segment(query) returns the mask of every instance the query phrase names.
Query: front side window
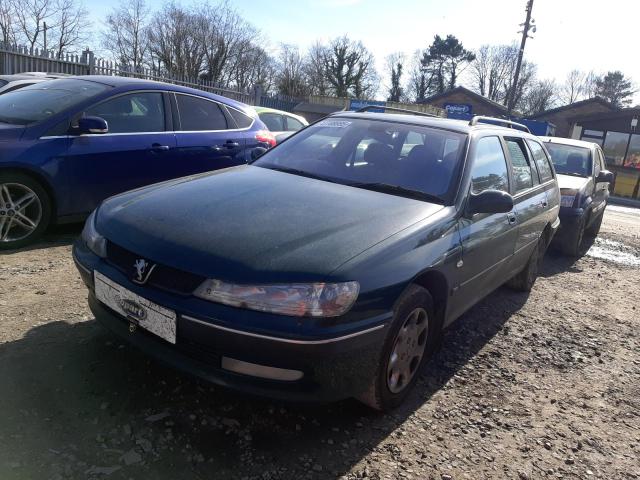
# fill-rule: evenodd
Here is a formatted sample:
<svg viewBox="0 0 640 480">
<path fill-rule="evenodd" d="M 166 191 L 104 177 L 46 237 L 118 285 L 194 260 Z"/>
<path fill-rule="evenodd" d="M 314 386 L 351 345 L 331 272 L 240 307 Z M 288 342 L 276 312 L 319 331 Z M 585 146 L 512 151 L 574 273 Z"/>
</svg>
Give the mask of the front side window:
<svg viewBox="0 0 640 480">
<path fill-rule="evenodd" d="M 271 113 L 262 113 L 258 115 L 262 121 L 271 132 L 278 132 L 285 131 L 283 116 L 279 114 Z"/>
<path fill-rule="evenodd" d="M 382 121 L 344 117 L 326 119 L 306 128 L 278 147 L 265 153 L 254 165 L 319 178 L 324 180 L 397 195 L 430 198 L 436 197 L 434 201 L 447 202 L 454 195 L 461 154 L 464 150 L 466 135 L 434 128 Z"/>
<path fill-rule="evenodd" d="M 506 144 L 509 151 L 513 169 L 514 182 L 515 186 L 516 194 L 532 187 L 537 183 L 537 175 L 530 162 L 523 143 L 521 139 L 505 139 Z"/>
<path fill-rule="evenodd" d="M 304 128 L 304 124 L 295 118 L 286 116 L 286 130 L 289 131 L 296 131 L 300 130 Z"/>
<path fill-rule="evenodd" d="M 165 130 L 165 118 L 162 92 L 140 92 L 120 96 L 113 98 L 87 109 L 84 113 L 85 116 L 95 116 L 100 117 L 107 121 L 110 133 L 136 133 L 161 132 Z"/>
<path fill-rule="evenodd" d="M 181 131 L 209 131 L 226 130 L 228 127 L 226 118 L 220 106 L 215 102 L 194 96 L 178 94 L 176 96 L 178 110 L 180 118 Z"/>
<path fill-rule="evenodd" d="M 546 145 L 557 173 L 569 175 L 586 177 L 591 175 L 592 169 L 592 162 L 590 149 L 584 147 L 548 142 Z"/>
<path fill-rule="evenodd" d="M 475 195 L 486 190 L 497 190 L 508 192 L 509 190 L 508 173 L 506 160 L 499 137 L 484 137 L 479 140 L 476 146 L 471 177 L 472 187 L 472 191 Z"/>
<path fill-rule="evenodd" d="M 531 150 L 533 157 L 538 169 L 540 176 L 541 182 L 545 182 L 553 178 L 553 172 L 546 154 L 542 146 L 537 142 L 530 140 L 526 140 Z"/>
<path fill-rule="evenodd" d="M 38 83 L 4 94 L 0 96 L 0 122 L 17 125 L 27 125 L 48 119 L 53 116 L 85 101 L 105 91 L 112 87 L 93 82 L 75 79 L 57 79 Z"/>
</svg>

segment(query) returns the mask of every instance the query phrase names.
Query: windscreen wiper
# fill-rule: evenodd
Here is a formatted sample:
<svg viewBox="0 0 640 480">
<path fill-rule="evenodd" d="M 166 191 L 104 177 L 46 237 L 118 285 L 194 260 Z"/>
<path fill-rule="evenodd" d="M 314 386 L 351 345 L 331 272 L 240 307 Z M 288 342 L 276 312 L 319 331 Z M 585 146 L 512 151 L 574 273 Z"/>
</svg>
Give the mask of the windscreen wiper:
<svg viewBox="0 0 640 480">
<path fill-rule="evenodd" d="M 372 183 L 363 182 L 361 183 L 352 183 L 347 185 L 355 187 L 366 189 L 383 193 L 387 193 L 396 195 L 405 196 L 411 198 L 442 204 L 444 203 L 443 199 L 438 196 L 427 193 L 422 191 L 411 189 L 397 185 L 389 184 L 381 182 L 370 182 Z"/>
<path fill-rule="evenodd" d="M 278 171 L 306 177 L 316 179 L 323 180 L 331 182 L 332 180 L 324 176 L 317 174 L 312 173 L 305 170 L 297 169 L 288 167 L 278 166 L 264 166 L 267 168 Z"/>
</svg>

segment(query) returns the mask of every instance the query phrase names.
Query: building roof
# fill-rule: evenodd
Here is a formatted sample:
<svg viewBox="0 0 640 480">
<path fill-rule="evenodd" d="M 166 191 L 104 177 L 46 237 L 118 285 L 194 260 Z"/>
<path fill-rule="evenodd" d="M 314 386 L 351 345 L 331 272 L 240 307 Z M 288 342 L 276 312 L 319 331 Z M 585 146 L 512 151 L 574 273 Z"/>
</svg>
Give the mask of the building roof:
<svg viewBox="0 0 640 480">
<path fill-rule="evenodd" d="M 627 117 L 636 116 L 640 117 L 640 107 L 634 107 L 632 108 L 628 108 L 618 109 L 608 112 L 603 112 L 593 113 L 586 115 L 577 115 L 569 118 L 570 121 L 577 122 L 593 121 L 613 119 L 623 117 Z"/>
<path fill-rule="evenodd" d="M 508 111 L 506 106 L 485 97 L 469 89 L 462 86 L 458 86 L 445 92 L 428 97 L 422 103 L 432 103 L 456 93 L 462 93 L 472 98 L 476 101 L 496 109 L 502 112 L 506 115 Z"/>
<path fill-rule="evenodd" d="M 544 111 L 530 116 L 527 118 L 534 119 L 552 114 L 581 107 L 589 104 L 596 103 L 608 108 L 612 111 L 616 109 L 611 103 L 599 97 L 595 97 L 583 100 L 562 106 Z"/>
</svg>

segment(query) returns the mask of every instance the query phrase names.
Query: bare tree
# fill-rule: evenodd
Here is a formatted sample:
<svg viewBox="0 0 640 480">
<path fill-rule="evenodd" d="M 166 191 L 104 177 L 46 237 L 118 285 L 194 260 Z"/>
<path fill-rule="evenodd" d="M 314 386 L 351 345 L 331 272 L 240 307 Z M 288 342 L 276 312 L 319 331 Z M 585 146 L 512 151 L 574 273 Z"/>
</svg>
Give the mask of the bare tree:
<svg viewBox="0 0 640 480">
<path fill-rule="evenodd" d="M 510 82 L 517 58 L 517 46 L 515 45 L 499 45 L 495 46 L 485 45 L 481 46 L 476 53 L 476 57 L 472 64 L 471 71 L 471 76 L 475 84 L 475 88 L 478 93 L 494 101 L 503 102 L 504 98 L 505 86 Z"/>
<path fill-rule="evenodd" d="M 433 80 L 433 75 L 423 68 L 423 52 L 417 50 L 412 57 L 410 62 L 409 77 L 408 83 L 406 89 L 408 98 L 418 103 L 423 102 L 429 95 L 432 90 Z"/>
<path fill-rule="evenodd" d="M 553 107 L 556 101 L 557 85 L 552 80 L 545 80 L 541 81 L 535 81 L 528 89 L 520 102 L 520 108 L 524 114 L 529 115 L 540 113 Z"/>
<path fill-rule="evenodd" d="M 305 60 L 305 73 L 308 83 L 309 94 L 326 96 L 329 93 L 330 87 L 325 71 L 325 66 L 324 62 L 327 47 L 318 42 L 312 45 L 307 53 Z"/>
<path fill-rule="evenodd" d="M 593 98 L 597 96 L 598 91 L 597 84 L 601 77 L 592 70 L 586 74 L 584 79 L 583 86 L 583 94 L 585 98 Z"/>
<path fill-rule="evenodd" d="M 89 14 L 87 10 L 79 3 L 75 0 L 56 0 L 55 9 L 55 13 L 53 17 L 52 37 L 53 41 L 49 44 L 55 47 L 56 54 L 57 58 L 61 58 L 63 54 L 79 46 L 87 37 L 87 32 L 90 27 Z"/>
<path fill-rule="evenodd" d="M 164 8 L 154 14 L 147 28 L 147 35 L 149 42 L 149 51 L 164 73 L 174 76 L 186 76 L 194 79 L 206 72 L 205 58 L 206 54 L 202 39 L 202 31 L 204 27 L 205 19 L 201 16 L 176 4 L 165 4 Z"/>
<path fill-rule="evenodd" d="M 1 37 L 0 40 L 6 44 L 12 44 L 16 43 L 16 26 L 14 5 L 11 0 L 0 0 L 0 33 Z"/>
<path fill-rule="evenodd" d="M 13 12 L 16 24 L 16 29 L 18 34 L 25 42 L 29 48 L 29 52 L 33 53 L 35 49 L 40 43 L 45 26 L 45 23 L 54 15 L 54 4 L 52 0 L 20 0 L 15 3 L 15 7 Z"/>
<path fill-rule="evenodd" d="M 564 84 L 561 86 L 559 95 L 560 99 L 563 104 L 570 104 L 574 103 L 582 98 L 584 93 L 586 74 L 578 70 L 575 69 L 567 74 Z"/>
<path fill-rule="evenodd" d="M 514 76 L 510 73 L 509 77 L 511 80 L 508 84 L 504 85 L 501 98 L 501 104 L 506 102 L 509 91 L 512 91 L 512 100 L 516 110 L 522 110 L 526 108 L 524 100 L 529 90 L 535 82 L 537 69 L 536 65 L 526 60 L 522 62 L 518 83 L 513 90 L 511 90 L 511 83 Z"/>
<path fill-rule="evenodd" d="M 326 48 L 323 61 L 327 80 L 331 87 L 332 93 L 339 97 L 345 97 L 354 96 L 358 98 L 364 98 L 376 93 L 379 83 L 379 78 L 375 70 L 374 57 L 364 46 L 361 42 L 352 41 L 346 35 L 334 39 Z"/>
<path fill-rule="evenodd" d="M 205 68 L 204 77 L 213 82 L 226 84 L 231 82 L 236 73 L 235 68 L 248 64 L 243 57 L 254 55 L 256 47 L 264 43 L 255 28 L 247 22 L 230 5 L 228 0 L 215 5 L 205 4 L 201 5 L 195 12 L 201 25 L 200 32 L 201 36 L 199 40 L 201 42 L 205 58 Z"/>
<path fill-rule="evenodd" d="M 103 35 L 102 43 L 105 49 L 113 54 L 121 64 L 129 66 L 135 71 L 139 71 L 146 62 L 148 51 L 148 41 L 146 29 L 149 12 L 144 0 L 124 0 L 107 16 L 106 25 L 106 30 Z"/>
<path fill-rule="evenodd" d="M 281 44 L 277 60 L 276 87 L 278 92 L 286 95 L 295 96 L 305 96 L 308 92 L 308 84 L 305 72 L 305 61 L 297 46 L 285 44 Z"/>
<path fill-rule="evenodd" d="M 404 96 L 404 89 L 402 85 L 402 78 L 405 60 L 404 54 L 397 52 L 387 56 L 386 61 L 386 68 L 390 83 L 387 88 L 388 92 L 388 100 L 390 101 L 399 102 Z"/>
</svg>

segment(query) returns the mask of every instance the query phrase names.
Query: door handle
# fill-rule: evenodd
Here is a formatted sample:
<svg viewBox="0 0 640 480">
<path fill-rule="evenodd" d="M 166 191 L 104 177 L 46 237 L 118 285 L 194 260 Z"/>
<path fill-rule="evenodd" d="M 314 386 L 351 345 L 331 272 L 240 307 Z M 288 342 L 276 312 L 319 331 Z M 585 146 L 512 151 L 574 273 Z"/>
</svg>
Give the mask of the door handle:
<svg viewBox="0 0 640 480">
<path fill-rule="evenodd" d="M 230 149 L 239 147 L 240 145 L 239 143 L 232 140 L 227 140 L 224 145 L 225 147 Z"/>
<path fill-rule="evenodd" d="M 168 151 L 170 148 L 170 146 L 166 145 L 162 145 L 157 143 L 153 143 L 151 147 L 153 151 Z"/>
<path fill-rule="evenodd" d="M 517 218 L 515 214 L 516 213 L 509 212 L 507 215 L 508 223 L 513 225 L 514 224 L 517 222 Z"/>
<path fill-rule="evenodd" d="M 544 200 L 539 202 L 539 207 L 542 208 L 546 208 L 548 204 L 547 201 Z"/>
</svg>

